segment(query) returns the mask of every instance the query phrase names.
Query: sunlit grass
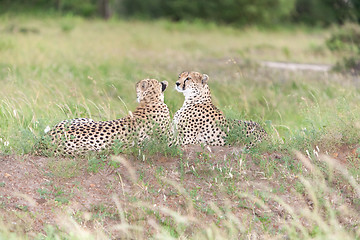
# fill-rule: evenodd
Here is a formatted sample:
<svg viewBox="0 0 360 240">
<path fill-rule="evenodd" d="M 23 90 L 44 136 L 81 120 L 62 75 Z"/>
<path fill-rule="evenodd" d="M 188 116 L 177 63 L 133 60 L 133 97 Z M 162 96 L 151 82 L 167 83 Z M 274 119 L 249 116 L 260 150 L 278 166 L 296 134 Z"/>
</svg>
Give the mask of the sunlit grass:
<svg viewBox="0 0 360 240">
<path fill-rule="evenodd" d="M 229 118 L 252 120 L 259 122 L 265 127 L 270 136 L 269 146 L 264 146 L 266 153 L 278 152 L 282 153 L 279 159 L 267 158 L 256 152 L 235 154 L 235 160 L 220 159 L 223 165 L 209 153 L 199 153 L 192 164 L 178 152 L 169 152 L 168 156 L 179 155 L 178 167 L 180 183 L 174 183 L 168 179 L 166 166 L 157 166 L 155 172 L 149 152 L 158 152 L 162 146 L 150 143 L 143 152 L 134 150 L 134 161 L 149 162 L 149 169 L 140 171 L 152 171 L 161 188 L 170 188 L 185 199 L 183 213 L 159 205 L 155 206 L 148 201 L 132 200 L 133 205 L 122 205 L 115 200 L 117 208 L 109 210 L 102 206 L 93 207 L 120 221 L 114 228 L 129 238 L 231 239 L 260 237 L 271 238 L 279 236 L 291 239 L 322 238 L 359 238 L 359 232 L 355 232 L 356 222 L 344 223 L 339 220 L 350 216 L 357 220 L 359 215 L 342 202 L 348 195 L 339 197 L 341 204 L 334 206 L 328 196 L 339 190 L 328 180 L 332 173 L 324 162 L 329 158 L 316 156 L 314 150 L 321 149 L 321 153 L 331 152 L 341 145 L 358 145 L 360 141 L 360 99 L 358 79 L 354 76 L 332 73 L 273 70 L 259 67 L 255 61 L 270 60 L 315 63 L 334 63 L 334 57 L 324 48 L 324 41 L 330 30 L 283 29 L 267 30 L 253 28 L 239 29 L 203 23 L 171 23 L 166 21 L 142 22 L 133 21 L 129 22 L 113 19 L 108 22 L 97 20 L 86 20 L 72 16 L 40 19 L 21 16 L 0 16 L 0 153 L 20 155 L 32 153 L 33 147 L 46 128 L 62 120 L 80 117 L 87 117 L 97 120 L 109 120 L 123 117 L 136 107 L 135 82 L 148 77 L 169 81 L 169 87 L 165 93 L 165 101 L 173 114 L 182 106 L 183 96 L 174 90 L 174 84 L 179 73 L 184 70 L 194 70 L 208 74 L 214 102 Z M 85 229 L 82 223 L 89 221 L 87 213 L 71 213 L 71 218 L 63 217 L 57 223 L 60 227 L 47 227 L 38 238 L 57 239 L 57 237 L 74 239 L 89 238 L 108 238 L 110 230 L 99 224 L 95 231 Z M 96 173 L 104 166 L 114 167 L 109 160 L 91 156 L 76 172 L 73 168 L 78 164 L 77 159 L 71 161 L 51 159 L 48 167 L 55 177 L 70 178 L 82 171 Z M 349 161 L 349 176 L 335 184 L 350 184 L 352 188 L 358 189 L 358 155 L 354 155 Z M 218 201 L 218 195 L 227 197 L 222 203 L 229 201 L 229 205 L 223 206 L 213 202 L 202 201 L 200 191 L 205 185 L 217 187 L 209 193 Z M 133 180 L 138 190 L 148 196 L 163 194 L 138 176 Z M 270 210 L 275 201 L 284 212 L 283 219 L 279 219 L 281 229 L 271 229 L 269 222 L 273 214 Z M 22 236 L 20 232 L 13 233 L 8 226 L 0 225 L 0 237 L 15 239 Z M 299 210 L 285 202 L 281 197 L 286 192 L 292 199 L 301 199 L 304 208 Z M 250 189 L 243 186 L 256 186 L 258 179 L 248 172 L 261 173 L 261 179 L 268 189 Z M 181 186 L 188 174 L 197 180 L 200 188 Z M 305 205 L 306 196 L 318 204 L 315 210 Z M 318 169 L 316 174 L 303 167 L 305 159 L 311 159 L 310 168 Z M 201 215 L 211 216 L 212 221 L 204 223 Z M 286 190 L 290 181 L 293 192 Z M 294 149 L 302 151 L 295 158 Z M 142 218 L 148 220 L 139 223 Z"/>
<path fill-rule="evenodd" d="M 1 15 L 2 29 L 0 71 L 2 86 L 0 90 L 2 105 L 2 127 L 0 137 L 14 141 L 21 136 L 19 129 L 40 135 L 43 131 L 37 126 L 52 125 L 62 119 L 78 117 L 90 117 L 100 120 L 120 118 L 136 107 L 134 83 L 141 79 L 150 77 L 170 81 L 170 86 L 166 93 L 166 100 L 172 114 L 181 106 L 183 97 L 171 89 L 178 73 L 184 70 L 195 70 L 208 73 L 215 101 L 228 115 L 233 112 L 241 117 L 263 121 L 270 120 L 281 132 L 298 127 L 305 118 L 300 113 L 305 102 L 313 103 L 316 97 L 322 106 L 332 106 L 334 101 L 351 95 L 356 98 L 357 89 L 348 88 L 343 84 L 351 84 L 351 79 L 319 73 L 300 73 L 277 71 L 255 68 L 251 65 L 243 64 L 244 60 L 273 60 L 328 63 L 332 58 L 329 52 L 324 51 L 320 54 L 311 50 L 314 46 L 322 47 L 328 31 L 277 30 L 237 29 L 202 23 L 170 23 L 166 21 L 138 22 L 87 20 L 72 16 L 41 19 L 17 16 Z M 356 100 L 352 99 L 350 105 Z"/>
</svg>

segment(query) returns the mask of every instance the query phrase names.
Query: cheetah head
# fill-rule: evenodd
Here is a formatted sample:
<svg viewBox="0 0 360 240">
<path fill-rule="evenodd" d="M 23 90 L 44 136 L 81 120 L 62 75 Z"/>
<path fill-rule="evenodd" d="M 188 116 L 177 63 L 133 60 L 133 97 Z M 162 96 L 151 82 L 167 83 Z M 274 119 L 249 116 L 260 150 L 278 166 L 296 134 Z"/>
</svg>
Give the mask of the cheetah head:
<svg viewBox="0 0 360 240">
<path fill-rule="evenodd" d="M 163 93 L 168 85 L 168 81 L 164 81 L 160 82 L 155 79 L 145 79 L 140 81 L 136 84 L 137 102 L 145 102 L 156 101 L 160 101 L 164 102 L 164 95 Z"/>
<path fill-rule="evenodd" d="M 176 82 L 176 87 L 175 87 L 178 92 L 182 92 L 184 94 L 185 98 L 190 97 L 196 97 L 208 92 L 208 87 L 207 83 L 209 78 L 208 75 L 199 73 L 197 72 L 183 72 L 179 74 L 179 78 Z"/>
</svg>

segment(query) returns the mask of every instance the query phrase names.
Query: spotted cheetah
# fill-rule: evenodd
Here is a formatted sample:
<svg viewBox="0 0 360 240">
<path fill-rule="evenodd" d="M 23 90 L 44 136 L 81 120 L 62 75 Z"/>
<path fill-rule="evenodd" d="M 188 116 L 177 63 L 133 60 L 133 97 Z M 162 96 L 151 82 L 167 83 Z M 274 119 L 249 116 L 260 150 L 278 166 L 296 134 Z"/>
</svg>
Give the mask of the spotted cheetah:
<svg viewBox="0 0 360 240">
<path fill-rule="evenodd" d="M 260 142 L 267 134 L 263 128 L 258 123 L 250 121 L 234 120 L 227 120 L 222 112 L 213 104 L 210 90 L 208 84 L 209 79 L 208 75 L 195 72 L 182 72 L 176 82 L 176 90 L 184 94 L 185 98 L 183 105 L 175 114 L 173 120 L 173 127 L 176 134 L 176 143 L 183 145 L 194 144 L 204 144 L 214 146 L 224 146 L 231 130 L 236 127 L 241 129 L 242 133 L 245 138 L 246 146 L 248 148 L 252 147 L 256 142 Z"/>
<path fill-rule="evenodd" d="M 124 118 L 108 121 L 95 121 L 91 119 L 84 118 L 80 118 L 62 121 L 46 134 L 50 139 L 51 148 L 56 154 L 67 155 L 80 155 L 90 151 L 98 152 L 103 150 L 110 149 L 116 140 L 127 146 L 140 143 L 151 136 L 156 131 L 166 132 L 170 122 L 170 116 L 168 107 L 164 102 L 164 91 L 168 85 L 167 81 L 160 82 L 154 79 L 145 79 L 138 82 L 136 85 L 137 100 L 139 104 L 134 112 Z"/>
</svg>

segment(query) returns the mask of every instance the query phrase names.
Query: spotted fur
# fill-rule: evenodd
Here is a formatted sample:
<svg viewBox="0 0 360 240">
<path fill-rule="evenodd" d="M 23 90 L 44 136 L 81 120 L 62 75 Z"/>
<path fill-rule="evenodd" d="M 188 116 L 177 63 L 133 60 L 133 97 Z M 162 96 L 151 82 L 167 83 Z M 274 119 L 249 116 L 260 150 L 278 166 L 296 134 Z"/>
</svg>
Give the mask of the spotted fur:
<svg viewBox="0 0 360 240">
<path fill-rule="evenodd" d="M 208 75 L 195 72 L 184 72 L 180 74 L 176 84 L 176 90 L 184 94 L 185 99 L 182 107 L 175 113 L 173 121 L 174 130 L 177 136 L 176 142 L 182 145 L 195 144 L 204 144 L 214 146 L 222 146 L 226 144 L 226 138 L 228 135 L 229 131 L 235 127 L 241 128 L 245 137 L 247 138 L 247 147 L 253 146 L 256 142 L 260 142 L 267 134 L 261 126 L 257 122 L 239 120 L 233 121 L 226 120 L 224 114 L 213 104 L 210 90 L 208 84 L 209 79 Z"/>
<path fill-rule="evenodd" d="M 140 143 L 154 134 L 154 131 L 166 132 L 170 122 L 170 116 L 168 107 L 164 102 L 164 97 L 163 93 L 168 85 L 167 81 L 159 82 L 154 79 L 145 79 L 136 83 L 137 100 L 139 104 L 134 112 L 124 118 L 108 121 L 95 121 L 85 118 L 80 118 L 62 121 L 49 131 L 50 140 L 56 154 L 74 155 L 81 154 L 91 151 L 97 152 L 111 148 L 115 140 L 117 140 L 126 146 Z"/>
</svg>

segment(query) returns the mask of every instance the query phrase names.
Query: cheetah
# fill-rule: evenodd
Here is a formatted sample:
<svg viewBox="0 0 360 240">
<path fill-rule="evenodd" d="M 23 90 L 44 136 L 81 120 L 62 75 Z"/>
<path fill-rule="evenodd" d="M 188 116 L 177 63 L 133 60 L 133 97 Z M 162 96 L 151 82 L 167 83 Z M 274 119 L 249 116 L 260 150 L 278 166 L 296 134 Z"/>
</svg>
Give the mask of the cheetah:
<svg viewBox="0 0 360 240">
<path fill-rule="evenodd" d="M 167 106 L 164 102 L 164 92 L 168 85 L 167 81 L 160 82 L 154 79 L 145 79 L 138 82 L 136 85 L 137 100 L 139 104 L 134 112 L 124 118 L 108 121 L 95 121 L 91 119 L 83 118 L 79 118 L 60 122 L 47 133 L 50 144 L 55 155 L 81 155 L 91 151 L 98 152 L 105 150 L 109 150 L 117 139 L 124 147 L 139 144 L 150 137 L 157 132 L 166 132 L 171 120 L 169 110 Z"/>
<path fill-rule="evenodd" d="M 183 105 L 175 114 L 173 120 L 173 131 L 175 132 L 176 138 L 175 142 L 180 145 L 199 144 L 203 144 L 213 146 L 223 146 L 227 143 L 226 139 L 231 132 L 235 127 L 240 128 L 245 139 L 246 144 L 246 148 L 250 148 L 267 136 L 267 134 L 263 128 L 256 122 L 239 120 L 227 120 L 222 112 L 213 104 L 210 90 L 208 84 L 209 79 L 208 75 L 195 72 L 182 72 L 179 76 L 175 87 L 177 91 L 183 93 L 185 99 Z"/>
</svg>

